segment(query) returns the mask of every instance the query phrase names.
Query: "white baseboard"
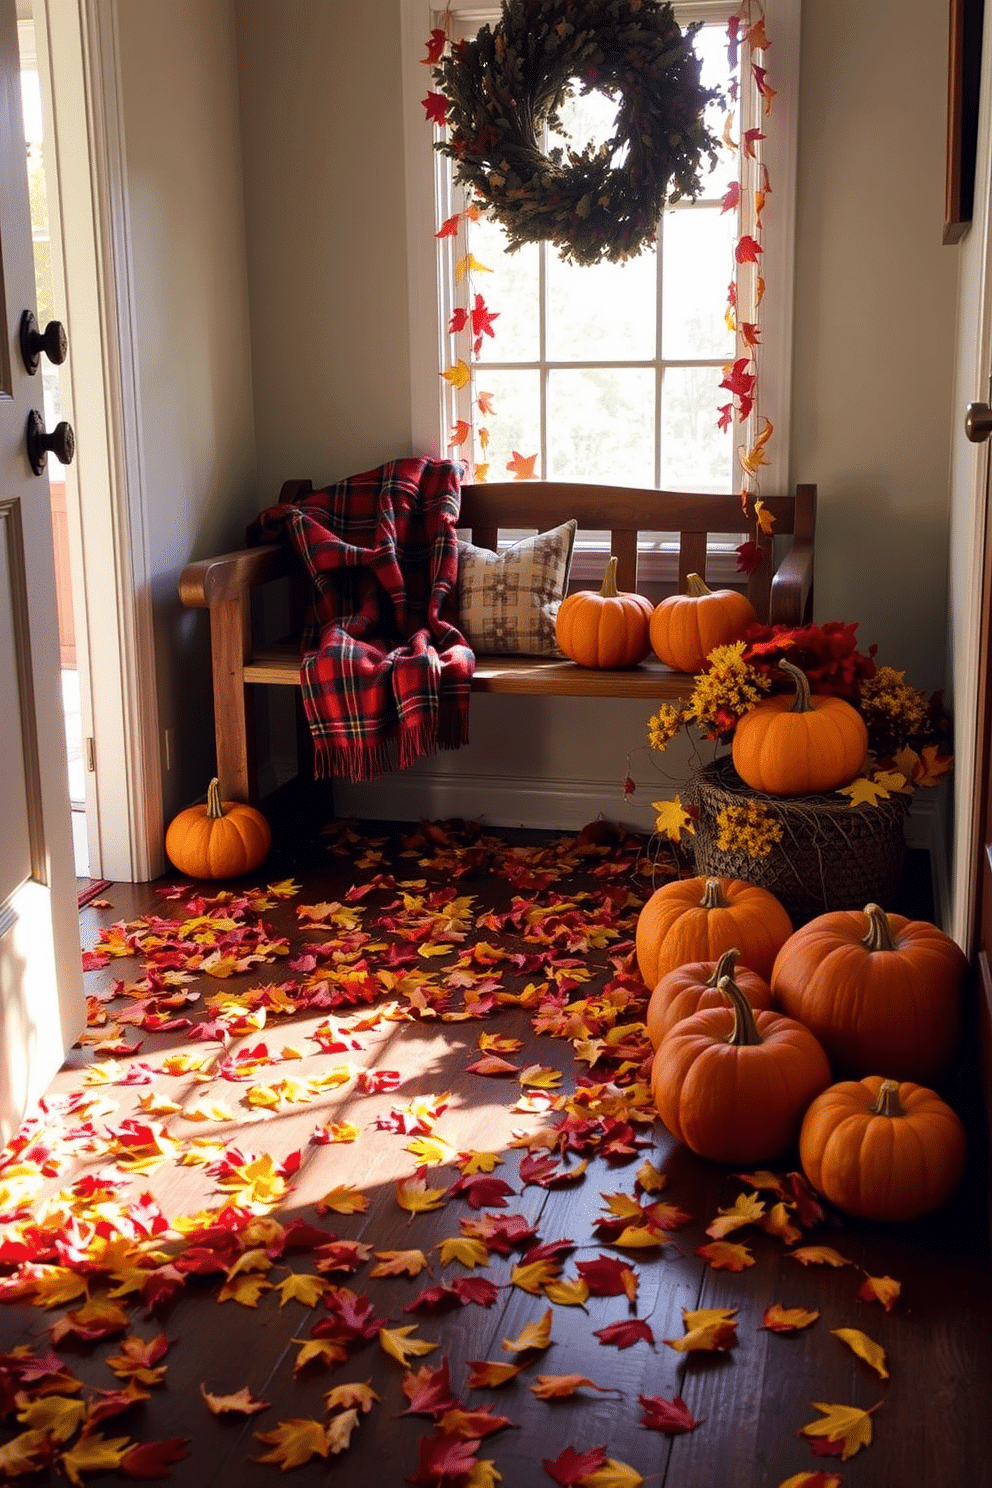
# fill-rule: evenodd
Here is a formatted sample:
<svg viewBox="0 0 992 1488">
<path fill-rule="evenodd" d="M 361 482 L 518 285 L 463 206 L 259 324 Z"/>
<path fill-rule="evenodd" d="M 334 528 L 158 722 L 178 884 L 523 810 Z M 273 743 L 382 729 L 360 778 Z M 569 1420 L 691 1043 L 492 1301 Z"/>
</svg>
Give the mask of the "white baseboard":
<svg viewBox="0 0 992 1488">
<path fill-rule="evenodd" d="M 372 783 L 354 784 L 335 781 L 335 809 L 338 816 L 405 821 L 463 818 L 496 826 L 568 831 L 579 830 L 591 821 L 602 818 L 639 831 L 653 831 L 655 817 L 645 792 L 639 790 L 640 801 L 624 799 L 622 781 L 584 780 L 549 781 L 536 778 L 408 771 L 387 775 Z"/>
</svg>

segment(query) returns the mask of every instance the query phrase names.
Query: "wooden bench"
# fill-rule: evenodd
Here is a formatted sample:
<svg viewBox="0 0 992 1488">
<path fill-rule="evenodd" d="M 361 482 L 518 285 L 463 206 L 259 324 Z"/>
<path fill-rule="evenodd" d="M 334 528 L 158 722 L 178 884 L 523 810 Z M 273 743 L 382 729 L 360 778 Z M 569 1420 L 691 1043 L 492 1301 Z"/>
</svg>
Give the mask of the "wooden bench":
<svg viewBox="0 0 992 1488">
<path fill-rule="evenodd" d="M 536 481 L 462 486 L 460 528 L 468 531 L 474 544 L 496 551 L 501 529 L 544 530 L 575 517 L 579 533 L 608 531 L 620 591 L 643 591 L 638 569 L 638 537 L 647 531 L 678 535 L 678 587 L 681 592 L 690 573 L 708 574 L 708 538 L 714 534 L 737 534 L 747 529 L 737 497 L 586 484 Z M 255 800 L 252 690 L 258 685 L 299 686 L 299 640 L 293 636 L 274 644 L 254 641 L 251 595 L 262 584 L 300 572 L 290 548 L 266 544 L 190 563 L 180 577 L 180 596 L 184 605 L 209 609 L 217 771 L 224 799 Z M 692 680 L 652 659 L 633 669 L 613 671 L 590 670 L 566 661 L 510 656 L 477 656 L 473 691 L 603 698 L 643 698 L 647 703 L 687 697 Z M 774 517 L 774 537 L 792 537 L 792 544 L 775 567 L 775 542 L 754 529 L 747 534 L 763 548 L 766 561 L 746 580 L 747 592 L 759 616 L 770 623 L 801 624 L 811 616 L 816 486 L 799 485 L 794 496 L 763 497 L 764 505 Z M 281 501 L 296 500 L 312 488 L 309 481 L 289 481 L 282 487 Z"/>
</svg>

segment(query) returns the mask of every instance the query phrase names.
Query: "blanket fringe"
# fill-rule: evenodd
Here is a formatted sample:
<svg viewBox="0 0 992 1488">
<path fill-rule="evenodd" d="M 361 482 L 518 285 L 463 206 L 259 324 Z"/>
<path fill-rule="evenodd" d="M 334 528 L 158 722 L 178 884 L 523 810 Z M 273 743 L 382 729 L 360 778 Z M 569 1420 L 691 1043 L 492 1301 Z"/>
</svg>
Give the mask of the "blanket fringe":
<svg viewBox="0 0 992 1488">
<path fill-rule="evenodd" d="M 345 778 L 354 783 L 373 780 L 394 768 L 391 741 L 364 742 L 357 740 L 344 744 L 317 738 L 314 742 L 314 765 L 316 778 Z M 399 770 L 408 769 L 418 758 L 461 747 L 469 742 L 469 721 L 467 709 L 445 712 L 437 719 L 424 719 L 399 729 L 395 735 Z"/>
</svg>

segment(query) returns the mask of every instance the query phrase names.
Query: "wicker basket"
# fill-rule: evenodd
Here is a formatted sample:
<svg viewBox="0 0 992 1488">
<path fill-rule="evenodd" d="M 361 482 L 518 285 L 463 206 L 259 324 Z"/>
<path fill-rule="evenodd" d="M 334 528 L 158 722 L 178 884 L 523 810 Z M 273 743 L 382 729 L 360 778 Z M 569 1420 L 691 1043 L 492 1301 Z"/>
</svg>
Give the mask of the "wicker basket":
<svg viewBox="0 0 992 1488">
<path fill-rule="evenodd" d="M 773 797 L 752 791 L 737 775 L 729 756 L 703 767 L 691 779 L 682 797 L 699 810 L 692 842 L 697 874 L 746 880 L 774 892 L 797 925 L 831 909 L 860 909 L 873 901 L 892 911 L 905 855 L 904 822 L 911 798 L 905 794 L 893 794 L 874 805 L 846 805 L 836 796 Z M 765 858 L 754 858 L 742 849 L 718 847 L 717 815 L 724 807 L 758 799 L 783 828 L 782 838 Z"/>
</svg>

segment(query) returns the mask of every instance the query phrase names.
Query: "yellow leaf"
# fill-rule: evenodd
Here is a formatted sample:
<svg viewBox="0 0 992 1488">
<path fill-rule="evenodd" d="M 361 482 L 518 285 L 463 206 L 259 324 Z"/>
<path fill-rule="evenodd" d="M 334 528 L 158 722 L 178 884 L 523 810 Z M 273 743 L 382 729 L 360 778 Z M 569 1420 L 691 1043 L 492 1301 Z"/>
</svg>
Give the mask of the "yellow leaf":
<svg viewBox="0 0 992 1488">
<path fill-rule="evenodd" d="M 457 261 L 455 267 L 455 279 L 456 285 L 461 283 L 470 271 L 479 272 L 493 272 L 488 267 L 477 260 L 470 252 Z"/>
<path fill-rule="evenodd" d="M 638 1488 L 646 1481 L 630 1465 L 608 1457 L 606 1463 L 601 1467 L 582 1477 L 580 1481 L 583 1488 Z"/>
<path fill-rule="evenodd" d="M 323 1423 L 312 1419 L 297 1418 L 281 1422 L 271 1432 L 255 1433 L 258 1440 L 272 1449 L 254 1461 L 277 1464 L 285 1471 L 304 1465 L 315 1455 L 326 1457 L 329 1451 Z"/>
<path fill-rule="evenodd" d="M 459 390 L 467 386 L 471 378 L 471 369 L 464 359 L 460 358 L 440 374 L 454 389 Z"/>
<path fill-rule="evenodd" d="M 555 1261 L 547 1259 L 529 1264 L 519 1264 L 514 1267 L 511 1274 L 511 1284 L 533 1295 L 538 1295 L 544 1286 L 557 1278 L 560 1268 Z"/>
<path fill-rule="evenodd" d="M 475 1461 L 465 1481 L 465 1488 L 495 1488 L 496 1484 L 502 1481 L 502 1475 L 497 1471 L 494 1461 L 487 1459 Z"/>
<path fill-rule="evenodd" d="M 801 1472 L 780 1483 L 779 1488 L 811 1488 L 814 1483 L 816 1488 L 841 1488 L 844 1475 L 820 1471 L 815 1472 Z"/>
<path fill-rule="evenodd" d="M 258 1399 L 252 1395 L 249 1387 L 245 1386 L 239 1391 L 225 1395 L 219 1395 L 208 1392 L 201 1382 L 201 1395 L 208 1409 L 213 1415 L 238 1414 L 246 1415 L 255 1414 L 269 1407 L 269 1403 Z"/>
<path fill-rule="evenodd" d="M 0 1475 L 10 1478 L 39 1472 L 49 1462 L 51 1438 L 46 1430 L 28 1430 L 11 1439 L 0 1448 Z"/>
<path fill-rule="evenodd" d="M 369 1200 L 365 1194 L 349 1185 L 338 1185 L 323 1196 L 316 1204 L 318 1214 L 326 1210 L 342 1214 L 365 1213 L 369 1206 Z"/>
<path fill-rule="evenodd" d="M 755 1264 L 755 1259 L 752 1253 L 745 1245 L 718 1240 L 696 1248 L 696 1253 L 704 1258 L 712 1268 L 739 1272 Z"/>
<path fill-rule="evenodd" d="M 552 1067 L 544 1066 L 540 1064 L 532 1064 L 521 1071 L 518 1077 L 520 1085 L 542 1089 L 553 1089 L 558 1087 L 562 1080 L 562 1072 Z"/>
<path fill-rule="evenodd" d="M 77 1274 L 68 1268 L 60 1266 L 45 1266 L 33 1280 L 33 1304 L 40 1307 L 54 1307 L 62 1305 L 88 1293 L 86 1277 Z"/>
<path fill-rule="evenodd" d="M 615 1247 L 644 1249 L 649 1248 L 658 1248 L 672 1242 L 664 1234 L 644 1226 L 627 1226 L 612 1243 Z"/>
<path fill-rule="evenodd" d="M 888 798 L 890 793 L 885 787 L 876 780 L 871 780 L 863 776 L 859 776 L 849 785 L 839 789 L 837 793 L 844 794 L 850 797 L 850 803 L 852 807 L 864 804 L 877 806 L 879 799 Z"/>
<path fill-rule="evenodd" d="M 827 1265 L 836 1268 L 851 1264 L 848 1260 L 831 1247 L 813 1245 L 794 1249 L 789 1254 L 804 1265 L 817 1264 Z"/>
<path fill-rule="evenodd" d="M 540 1321 L 533 1321 L 527 1324 L 516 1339 L 503 1339 L 502 1344 L 504 1351 L 517 1353 L 533 1350 L 544 1350 L 550 1345 L 551 1337 L 552 1309 L 548 1308 Z"/>
<path fill-rule="evenodd" d="M 275 1285 L 280 1294 L 280 1306 L 284 1306 L 291 1300 L 300 1301 L 304 1306 L 312 1307 L 318 1304 L 327 1291 L 329 1284 L 326 1279 L 316 1275 L 292 1273 Z"/>
<path fill-rule="evenodd" d="M 60 1395 L 52 1395 L 30 1400 L 24 1409 L 18 1411 L 17 1420 L 30 1429 L 48 1433 L 55 1442 L 59 1443 L 69 1440 L 86 1416 L 87 1408 L 86 1403 Z"/>
<path fill-rule="evenodd" d="M 414 1278 L 427 1267 L 427 1259 L 422 1250 L 417 1249 L 394 1251 L 375 1251 L 379 1263 L 371 1269 L 369 1275 L 374 1278 L 404 1274 Z"/>
<path fill-rule="evenodd" d="M 439 1250 L 441 1265 L 445 1266 L 456 1260 L 469 1269 L 473 1269 L 477 1266 L 488 1266 L 490 1259 L 490 1252 L 480 1240 L 467 1237 L 452 1237 L 441 1242 L 435 1248 Z"/>
<path fill-rule="evenodd" d="M 464 1177 L 482 1173 L 488 1174 L 493 1172 L 495 1167 L 503 1164 L 503 1160 L 498 1153 L 472 1150 L 464 1153 L 459 1153 L 457 1166 Z"/>
<path fill-rule="evenodd" d="M 432 1189 L 428 1187 L 423 1176 L 426 1172 L 426 1166 L 422 1166 L 414 1175 L 397 1181 L 395 1187 L 397 1204 L 411 1214 L 411 1219 L 416 1213 L 436 1210 L 443 1207 L 447 1193 L 447 1188 Z"/>
<path fill-rule="evenodd" d="M 573 1306 L 582 1306 L 588 1300 L 589 1294 L 588 1285 L 582 1277 L 561 1279 L 548 1283 L 544 1288 L 544 1293 L 547 1298 L 558 1305 Z"/>
<path fill-rule="evenodd" d="M 227 1280 L 217 1293 L 217 1301 L 222 1303 L 228 1300 L 234 1300 L 244 1306 L 257 1307 L 262 1291 L 274 1289 L 271 1283 L 256 1274 L 242 1274 Z"/>
<path fill-rule="evenodd" d="M 454 1148 L 442 1138 L 435 1135 L 427 1137 L 417 1137 L 403 1148 L 425 1165 L 437 1165 L 450 1161 L 454 1153 Z"/>
<path fill-rule="evenodd" d="M 299 1375 L 309 1365 L 318 1360 L 324 1367 L 331 1368 L 347 1359 L 347 1350 L 339 1341 L 328 1338 L 318 1338 L 316 1339 L 293 1339 L 301 1345 L 294 1364 L 294 1375 Z"/>
<path fill-rule="evenodd" d="M 679 842 L 683 831 L 695 835 L 694 823 L 682 804 L 680 796 L 676 795 L 673 799 L 653 802 L 651 804 L 656 813 L 655 830 L 664 835 L 674 842 Z"/>
<path fill-rule="evenodd" d="M 608 1211 L 618 1217 L 635 1219 L 641 1216 L 642 1211 L 637 1199 L 623 1193 L 601 1194 L 604 1200 Z"/>
<path fill-rule="evenodd" d="M 841 1459 L 846 1460 L 857 1453 L 861 1448 L 870 1444 L 872 1439 L 872 1426 L 871 1415 L 877 1406 L 867 1411 L 851 1406 L 812 1402 L 814 1407 L 823 1413 L 823 1418 L 800 1428 L 800 1433 L 808 1437 L 822 1437 L 831 1442 L 843 1442 Z"/>
<path fill-rule="evenodd" d="M 799 1307 L 784 1308 L 779 1302 L 771 1305 L 765 1310 L 761 1327 L 773 1331 L 782 1332 L 795 1331 L 809 1326 L 820 1317 L 819 1309 L 806 1309 Z"/>
<path fill-rule="evenodd" d="M 871 1366 L 882 1379 L 890 1377 L 886 1365 L 886 1352 L 884 1348 L 861 1331 L 853 1328 L 831 1329 L 832 1334 L 840 1339 L 859 1357 Z"/>
<path fill-rule="evenodd" d="M 351 1408 L 332 1418 L 327 1424 L 325 1432 L 327 1448 L 332 1455 L 337 1455 L 349 1446 L 351 1437 L 359 1421 L 359 1413 L 357 1409 Z"/>
<path fill-rule="evenodd" d="M 326 1413 L 334 1410 L 355 1408 L 367 1414 L 375 1403 L 382 1399 L 371 1386 L 368 1381 L 350 1383 L 335 1387 L 326 1394 L 324 1398 Z"/>
<path fill-rule="evenodd" d="M 891 1310 L 901 1293 L 901 1283 L 888 1276 L 879 1277 L 867 1276 L 859 1289 L 858 1295 L 864 1300 L 870 1302 L 874 1300 L 881 1302 L 887 1312 Z"/>
<path fill-rule="evenodd" d="M 636 1184 L 646 1193 L 657 1193 L 663 1191 L 668 1182 L 667 1175 L 646 1158 L 635 1175 Z"/>
<path fill-rule="evenodd" d="M 128 1436 L 105 1439 L 101 1433 L 97 1432 L 82 1437 L 65 1453 L 57 1460 L 74 1488 L 82 1488 L 82 1472 L 95 1472 L 111 1471 L 119 1465 L 131 1440 Z"/>
<path fill-rule="evenodd" d="M 410 1336 L 416 1331 L 416 1325 L 408 1325 L 389 1330 L 380 1328 L 378 1336 L 381 1348 L 405 1367 L 410 1357 L 424 1355 L 436 1349 L 439 1345 L 420 1339 L 415 1339 Z"/>
<path fill-rule="evenodd" d="M 718 1209 L 718 1217 L 707 1226 L 706 1234 L 714 1239 L 722 1239 L 734 1230 L 746 1225 L 758 1222 L 765 1211 L 765 1203 L 759 1199 L 757 1193 L 739 1195 L 731 1209 Z"/>
<path fill-rule="evenodd" d="M 754 510 L 757 523 L 763 533 L 767 535 L 772 535 L 775 521 L 775 516 L 765 506 L 760 498 L 756 498 L 754 502 Z"/>
<path fill-rule="evenodd" d="M 736 1342 L 736 1308 L 724 1309 L 713 1309 L 681 1310 L 686 1331 L 682 1339 L 664 1340 L 666 1345 L 680 1352 L 725 1350 Z"/>
</svg>

